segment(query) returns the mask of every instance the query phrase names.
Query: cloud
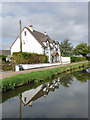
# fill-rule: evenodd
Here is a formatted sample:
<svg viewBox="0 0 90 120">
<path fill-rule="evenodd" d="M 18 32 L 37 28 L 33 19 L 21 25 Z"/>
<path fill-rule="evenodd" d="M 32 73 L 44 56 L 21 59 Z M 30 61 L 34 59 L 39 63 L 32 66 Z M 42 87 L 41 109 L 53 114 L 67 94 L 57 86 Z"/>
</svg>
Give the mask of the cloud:
<svg viewBox="0 0 90 120">
<path fill-rule="evenodd" d="M 0 42 L 1 43 L 0 48 L 1 49 L 9 50 L 10 48 L 10 44 L 11 46 L 12 42 L 8 40 L 9 41 L 2 42 L 4 41 Z"/>
<path fill-rule="evenodd" d="M 2 2 L 89 2 L 89 0 L 2 0 Z"/>
<path fill-rule="evenodd" d="M 10 2 L 12 3 L 7 2 L 9 3 L 3 3 L 3 21 L 2 25 L 3 39 L 9 39 L 13 42 L 15 40 L 19 33 L 19 21 L 21 18 L 22 22 L 22 29 L 24 26 L 28 26 L 31 24 L 31 20 L 32 18 L 32 23 L 35 30 L 42 32 L 44 32 L 46 31 L 47 33 L 52 39 L 60 41 L 60 42 L 67 38 L 71 40 L 69 41 L 73 43 L 77 42 L 80 43 L 81 41 L 86 42 L 87 42 L 88 38 L 88 3 L 84 2 L 80 3 L 81 2 L 74 2 L 76 3 L 70 2 L 54 2 L 56 3 L 51 2 L 47 2 L 43 3 L 44 2 L 37 3 L 39 2 L 26 3 L 28 2 L 23 3 L 23 2 L 18 4 L 18 3 L 14 2 L 16 3 Z M 4 40 L 3 42 L 5 42 Z"/>
</svg>

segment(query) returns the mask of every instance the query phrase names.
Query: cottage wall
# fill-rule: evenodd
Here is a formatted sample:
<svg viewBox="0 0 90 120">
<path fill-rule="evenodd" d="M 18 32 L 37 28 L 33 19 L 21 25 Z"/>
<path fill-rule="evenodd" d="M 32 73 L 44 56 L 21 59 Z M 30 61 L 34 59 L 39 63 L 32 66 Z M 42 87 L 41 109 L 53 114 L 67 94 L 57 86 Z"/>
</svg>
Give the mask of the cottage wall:
<svg viewBox="0 0 90 120">
<path fill-rule="evenodd" d="M 29 52 L 29 53 L 38 53 L 38 54 L 43 54 L 44 52 L 43 48 L 42 47 L 38 41 L 32 35 L 26 28 L 22 31 L 22 52 Z M 20 51 L 20 38 L 17 39 L 16 42 L 13 44 L 13 46 L 11 47 L 11 55 L 13 54 L 13 52 L 19 52 Z M 26 32 L 26 33 L 25 33 Z M 26 35 L 25 35 L 26 34 Z"/>
<path fill-rule="evenodd" d="M 44 53 L 44 51 L 42 47 L 38 41 L 31 35 L 33 34 L 29 34 L 31 33 L 25 28 L 22 34 L 22 39 L 23 37 L 22 42 L 22 51 L 25 52 L 35 53 L 42 54 Z M 25 34 L 25 30 L 26 32 L 26 37 Z"/>
<path fill-rule="evenodd" d="M 20 38 L 18 38 L 15 42 L 11 48 L 11 54 L 12 56 L 13 52 L 19 52 L 20 50 Z"/>
</svg>

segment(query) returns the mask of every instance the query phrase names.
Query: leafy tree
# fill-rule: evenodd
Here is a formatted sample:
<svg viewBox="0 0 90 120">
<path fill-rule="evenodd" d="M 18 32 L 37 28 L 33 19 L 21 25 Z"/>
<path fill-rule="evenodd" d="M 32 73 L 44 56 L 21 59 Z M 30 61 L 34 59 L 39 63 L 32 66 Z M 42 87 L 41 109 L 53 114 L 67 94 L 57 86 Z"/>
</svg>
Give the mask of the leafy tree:
<svg viewBox="0 0 90 120">
<path fill-rule="evenodd" d="M 81 43 L 75 47 L 74 50 L 74 54 L 77 55 L 82 55 L 83 57 L 87 57 L 86 56 L 89 52 L 88 48 L 87 43 Z"/>
<path fill-rule="evenodd" d="M 71 46 L 71 42 L 70 44 L 69 40 L 63 40 L 65 41 L 61 42 L 60 46 L 61 52 L 61 56 L 65 56 L 64 57 L 73 55 L 73 46 Z"/>
</svg>

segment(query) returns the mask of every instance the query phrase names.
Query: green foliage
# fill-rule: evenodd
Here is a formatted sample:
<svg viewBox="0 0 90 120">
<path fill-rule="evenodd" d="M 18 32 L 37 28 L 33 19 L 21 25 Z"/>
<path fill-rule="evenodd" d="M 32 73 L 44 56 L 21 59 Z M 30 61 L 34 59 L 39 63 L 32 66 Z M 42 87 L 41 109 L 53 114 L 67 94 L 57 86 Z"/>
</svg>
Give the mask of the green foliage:
<svg viewBox="0 0 90 120">
<path fill-rule="evenodd" d="M 12 70 L 13 69 L 11 64 L 7 63 L 3 63 L 5 64 L 2 64 L 2 70 L 7 71 Z"/>
<path fill-rule="evenodd" d="M 84 64 L 84 67 L 86 65 L 87 67 L 88 63 L 79 63 L 77 64 L 64 66 L 52 69 L 41 71 L 37 71 L 29 73 L 21 74 L 13 76 L 8 78 L 2 79 L 2 85 L 0 82 L 0 86 L 2 86 L 2 91 L 6 91 L 11 89 L 15 89 L 17 87 L 22 85 L 27 84 L 33 81 L 33 82 L 38 83 L 41 81 L 39 80 L 45 81 L 43 80 L 48 80 L 49 78 L 49 80 L 53 78 L 53 75 L 56 75 L 64 72 L 67 71 L 67 68 L 73 69 L 80 66 Z"/>
<path fill-rule="evenodd" d="M 90 79 L 90 73 L 86 72 L 86 70 L 81 70 L 83 71 L 76 71 L 72 72 L 72 73 L 77 80 L 81 82 L 82 82 L 82 83 L 87 81 L 87 79 Z"/>
<path fill-rule="evenodd" d="M 1 54 L 0 55 L 0 59 L 5 62 L 6 62 L 6 57 L 8 56 Z"/>
<path fill-rule="evenodd" d="M 61 56 L 64 56 L 65 57 L 73 55 L 73 46 L 71 46 L 71 42 L 70 44 L 69 40 L 63 40 L 65 41 L 61 42 L 60 46 L 61 52 Z"/>
<path fill-rule="evenodd" d="M 79 57 L 71 56 L 70 59 L 71 59 L 71 63 L 74 62 L 86 61 L 86 58 L 84 57 Z"/>
<path fill-rule="evenodd" d="M 45 56 L 45 60 L 44 63 L 48 63 L 48 58 L 49 57 Z"/>
<path fill-rule="evenodd" d="M 13 55 L 13 62 L 14 60 L 16 64 L 32 64 L 39 63 L 43 63 L 48 61 L 47 57 L 43 54 L 32 53 L 22 52 L 14 52 Z"/>
<path fill-rule="evenodd" d="M 62 78 L 61 76 L 60 83 L 60 84 L 64 86 L 65 87 L 69 87 L 69 86 L 73 80 L 73 78 L 72 74 L 67 74 L 69 75 L 65 74 Z"/>
<path fill-rule="evenodd" d="M 89 52 L 88 48 L 87 43 L 81 43 L 75 47 L 74 50 L 74 54 L 77 55 L 82 55 L 83 57 L 87 57 L 86 56 Z"/>
<path fill-rule="evenodd" d="M 90 56 L 86 56 L 86 58 L 89 62 L 90 60 Z"/>
</svg>

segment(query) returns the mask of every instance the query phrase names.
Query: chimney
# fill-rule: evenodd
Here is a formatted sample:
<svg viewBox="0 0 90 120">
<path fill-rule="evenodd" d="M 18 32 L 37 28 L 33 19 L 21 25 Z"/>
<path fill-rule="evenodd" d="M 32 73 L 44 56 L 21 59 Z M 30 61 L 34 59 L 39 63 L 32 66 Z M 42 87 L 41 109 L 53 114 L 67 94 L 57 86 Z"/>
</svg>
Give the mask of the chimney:
<svg viewBox="0 0 90 120">
<path fill-rule="evenodd" d="M 33 33 L 33 26 L 31 25 L 30 24 L 29 28 Z"/>
<path fill-rule="evenodd" d="M 44 35 L 46 35 L 46 32 L 44 32 Z"/>
</svg>

